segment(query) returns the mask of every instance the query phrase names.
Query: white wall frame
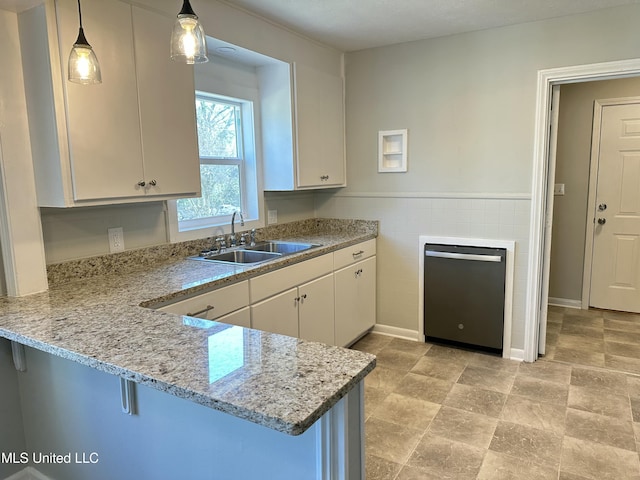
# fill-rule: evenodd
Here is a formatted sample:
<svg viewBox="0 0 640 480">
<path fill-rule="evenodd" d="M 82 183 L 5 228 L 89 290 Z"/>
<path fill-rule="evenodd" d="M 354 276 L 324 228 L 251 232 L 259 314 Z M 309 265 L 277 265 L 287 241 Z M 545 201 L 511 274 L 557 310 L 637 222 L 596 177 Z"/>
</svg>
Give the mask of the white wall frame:
<svg viewBox="0 0 640 480">
<path fill-rule="evenodd" d="M 527 290 L 525 313 L 524 361 L 531 362 L 537 360 L 540 344 L 544 349 L 544 338 L 539 337 L 541 323 L 546 325 L 546 316 L 542 315 L 541 306 L 548 301 L 548 292 L 544 293 L 543 282 L 549 274 L 548 260 L 545 267 L 545 261 L 550 251 L 545 241 L 546 226 L 551 221 L 552 213 L 547 201 L 547 190 L 555 175 L 551 170 L 549 161 L 551 130 L 551 103 L 553 86 L 557 85 L 629 77 L 640 76 L 640 58 L 627 60 L 538 70 L 536 110 L 534 140 L 531 215 L 528 270 L 530 281 Z"/>
<path fill-rule="evenodd" d="M 418 244 L 419 262 L 419 291 L 418 300 L 419 336 L 420 341 L 425 342 L 425 337 L 423 317 L 424 307 L 424 299 L 422 294 L 424 287 L 424 280 L 423 276 L 424 268 L 424 243 L 430 243 L 486 247 L 493 248 L 506 248 L 505 296 L 504 311 L 503 342 L 502 357 L 507 359 L 522 360 L 520 354 L 512 351 L 511 347 L 512 335 L 513 287 L 515 264 L 515 254 L 516 242 L 512 240 L 484 239 L 479 238 L 447 237 L 420 235 Z"/>
</svg>

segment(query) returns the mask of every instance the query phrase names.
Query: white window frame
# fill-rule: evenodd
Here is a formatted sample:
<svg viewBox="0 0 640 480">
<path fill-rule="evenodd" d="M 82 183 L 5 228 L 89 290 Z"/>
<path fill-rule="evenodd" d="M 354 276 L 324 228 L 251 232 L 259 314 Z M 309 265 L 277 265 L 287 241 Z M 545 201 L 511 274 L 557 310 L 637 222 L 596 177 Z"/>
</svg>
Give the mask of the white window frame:
<svg viewBox="0 0 640 480">
<path fill-rule="evenodd" d="M 241 136 L 239 147 L 242 159 L 240 163 L 241 195 L 242 212 L 245 225 L 241 227 L 239 218 L 236 214 L 236 232 L 264 227 L 264 221 L 261 214 L 263 207 L 263 191 L 259 158 L 259 134 L 260 130 L 258 92 L 253 90 L 240 87 L 233 89 L 233 95 L 225 95 L 210 91 L 196 90 L 196 97 L 217 99 L 222 102 L 236 104 L 241 107 Z M 185 222 L 178 222 L 177 200 L 167 201 L 167 228 L 170 243 L 198 239 L 230 233 L 231 229 L 230 225 L 232 214 L 192 220 Z M 240 160 L 209 157 L 201 157 L 201 162 L 209 160 L 216 164 L 237 164 Z"/>
</svg>

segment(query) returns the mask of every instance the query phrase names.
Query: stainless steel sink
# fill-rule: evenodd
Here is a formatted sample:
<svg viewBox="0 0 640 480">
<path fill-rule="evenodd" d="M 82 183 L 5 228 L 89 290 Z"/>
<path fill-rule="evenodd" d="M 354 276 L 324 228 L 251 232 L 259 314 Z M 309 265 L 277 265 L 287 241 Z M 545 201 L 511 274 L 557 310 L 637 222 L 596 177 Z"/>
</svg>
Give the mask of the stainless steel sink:
<svg viewBox="0 0 640 480">
<path fill-rule="evenodd" d="M 253 265 L 261 263 L 288 255 L 304 251 L 321 245 L 317 244 L 279 241 L 264 241 L 252 246 L 240 246 L 220 253 L 206 252 L 198 256 L 187 257 L 190 259 L 235 264 L 248 265 Z"/>
<path fill-rule="evenodd" d="M 232 250 L 234 251 L 229 251 L 196 257 L 189 257 L 196 259 L 227 263 L 244 264 L 255 264 L 267 261 L 275 258 L 282 257 L 281 253 L 261 251 L 241 250 Z"/>
<path fill-rule="evenodd" d="M 267 241 L 258 243 L 254 246 L 242 247 L 247 250 L 266 252 L 273 252 L 285 255 L 304 251 L 321 245 L 317 244 L 292 242 L 278 241 Z"/>
</svg>

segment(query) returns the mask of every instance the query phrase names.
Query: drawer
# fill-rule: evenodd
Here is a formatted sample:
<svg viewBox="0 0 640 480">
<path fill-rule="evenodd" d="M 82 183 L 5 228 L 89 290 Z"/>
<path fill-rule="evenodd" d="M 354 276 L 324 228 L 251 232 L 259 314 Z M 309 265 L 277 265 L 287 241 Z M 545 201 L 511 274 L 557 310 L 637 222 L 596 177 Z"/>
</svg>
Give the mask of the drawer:
<svg viewBox="0 0 640 480">
<path fill-rule="evenodd" d="M 334 271 L 355 263 L 372 256 L 376 255 L 376 239 L 372 239 L 365 242 L 359 243 L 343 249 L 334 252 Z"/>
<path fill-rule="evenodd" d="M 212 320 L 249 305 L 249 290 L 248 281 L 242 282 L 218 289 L 168 305 L 158 310 L 184 315 L 193 314 L 200 318 L 206 318 Z M 207 309 L 210 305 L 214 309 Z"/>
<path fill-rule="evenodd" d="M 330 253 L 325 255 L 308 260 L 250 279 L 250 292 L 251 304 L 276 294 L 314 279 L 329 273 L 333 272 L 333 255 Z"/>
</svg>

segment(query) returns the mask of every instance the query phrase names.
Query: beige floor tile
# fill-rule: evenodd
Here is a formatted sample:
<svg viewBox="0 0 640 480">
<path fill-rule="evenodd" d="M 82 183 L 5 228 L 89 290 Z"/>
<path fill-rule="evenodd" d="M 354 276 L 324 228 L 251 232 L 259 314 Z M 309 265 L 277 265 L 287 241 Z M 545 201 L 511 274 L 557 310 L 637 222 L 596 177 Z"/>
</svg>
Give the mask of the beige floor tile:
<svg viewBox="0 0 640 480">
<path fill-rule="evenodd" d="M 493 390 L 507 394 L 511 389 L 515 377 L 515 373 L 503 372 L 492 369 L 470 365 L 468 365 L 459 378 L 457 383 Z"/>
<path fill-rule="evenodd" d="M 635 437 L 631 421 L 624 421 L 614 418 L 576 410 L 570 408 L 567 411 L 565 435 L 579 439 L 598 443 L 618 448 L 636 452 L 636 446 Z"/>
<path fill-rule="evenodd" d="M 378 406 L 372 413 L 373 417 L 393 423 L 406 426 L 419 430 L 425 430 L 441 408 L 440 404 L 430 402 L 401 395 L 394 393 L 390 393 Z"/>
<path fill-rule="evenodd" d="M 562 321 L 560 320 L 559 322 L 555 323 L 549 323 L 548 321 L 546 329 L 547 335 L 551 333 L 556 334 L 560 333 L 562 325 Z"/>
<path fill-rule="evenodd" d="M 475 352 L 454 348 L 447 347 L 439 345 L 433 345 L 431 349 L 424 355 L 427 357 L 435 357 L 450 362 L 462 363 L 466 365 L 474 356 Z"/>
<path fill-rule="evenodd" d="M 433 420 L 428 431 L 430 434 L 471 445 L 480 448 L 487 449 L 493 436 L 498 420 L 494 418 L 457 409 L 443 406 Z"/>
<path fill-rule="evenodd" d="M 586 316 L 578 314 L 565 314 L 562 322 L 563 326 L 568 325 L 574 325 L 578 327 L 583 327 L 599 329 L 601 333 L 604 326 L 604 321 L 602 316 L 598 315 L 590 316 Z"/>
<path fill-rule="evenodd" d="M 529 398 L 541 402 L 557 404 L 561 406 L 566 406 L 568 398 L 569 384 L 562 384 L 525 376 L 517 375 L 510 393 L 513 395 L 517 395 Z"/>
<path fill-rule="evenodd" d="M 565 425 L 566 407 L 549 403 L 545 403 L 514 395 L 510 395 L 507 399 L 501 417 L 503 421 L 554 432 L 560 434 L 564 434 Z"/>
<path fill-rule="evenodd" d="M 367 454 L 365 457 L 365 466 L 366 480 L 392 480 L 396 478 L 396 476 L 402 467 L 402 465 L 397 463 L 391 462 L 376 456 Z"/>
<path fill-rule="evenodd" d="M 500 357 L 500 356 L 476 352 L 469 361 L 469 365 L 471 365 L 489 368 L 507 373 L 516 373 L 521 362 Z"/>
<path fill-rule="evenodd" d="M 571 373 L 571 384 L 576 386 L 601 389 L 611 393 L 621 394 L 623 395 L 627 393 L 627 375 L 623 373 L 577 367 L 573 367 Z"/>
<path fill-rule="evenodd" d="M 583 476 L 561 471 L 558 478 L 560 480 L 589 480 L 588 478 Z"/>
<path fill-rule="evenodd" d="M 499 418 L 504 404 L 506 400 L 506 395 L 499 392 L 486 390 L 481 388 L 459 384 L 455 384 L 442 404 L 452 407 L 497 418 Z"/>
<path fill-rule="evenodd" d="M 635 359 L 640 358 L 640 345 L 636 345 L 624 343 L 614 342 L 605 342 L 605 353 L 617 356 L 630 357 Z"/>
<path fill-rule="evenodd" d="M 614 330 L 604 329 L 604 340 L 607 342 L 613 342 L 634 344 L 636 345 L 640 344 L 640 332 L 631 332 L 618 330 Z"/>
<path fill-rule="evenodd" d="M 402 469 L 398 475 L 395 480 L 441 480 L 442 478 L 439 474 L 435 473 L 431 473 L 423 469 L 416 467 L 405 465 Z M 450 478 L 453 480 L 450 476 L 445 478 Z"/>
<path fill-rule="evenodd" d="M 522 362 L 519 367 L 518 374 L 533 378 L 536 378 L 551 382 L 563 384 L 569 384 L 571 377 L 571 366 L 545 361 L 539 361 L 531 363 Z"/>
<path fill-rule="evenodd" d="M 399 394 L 419 399 L 436 403 L 442 403 L 452 388 L 454 384 L 440 379 L 425 376 L 412 373 L 409 373 L 403 377 L 403 381 L 394 391 Z"/>
<path fill-rule="evenodd" d="M 605 366 L 608 368 L 623 372 L 627 372 L 635 374 L 640 374 L 640 359 L 613 355 L 605 354 Z"/>
<path fill-rule="evenodd" d="M 603 317 L 607 319 L 611 319 L 625 321 L 640 324 L 640 314 L 629 313 L 627 312 L 609 311 L 605 310 L 603 313 Z"/>
<path fill-rule="evenodd" d="M 536 464 L 532 462 L 527 462 L 522 459 L 489 450 L 486 455 L 477 478 L 479 480 L 517 480 L 521 479 L 542 480 L 555 480 L 559 477 L 557 467 Z"/>
<path fill-rule="evenodd" d="M 640 480 L 640 464 L 637 453 L 609 446 L 565 436 L 562 444 L 561 468 L 563 472 L 580 475 L 589 479 L 600 480 Z"/>
<path fill-rule="evenodd" d="M 605 354 L 587 349 L 585 350 L 579 350 L 562 347 L 558 345 L 555 349 L 554 356 L 554 361 L 599 367 L 605 367 Z"/>
<path fill-rule="evenodd" d="M 424 355 L 432 346 L 431 344 L 415 341 L 398 338 L 393 338 L 387 346 L 394 349 L 400 350 L 404 352 L 419 355 Z"/>
<path fill-rule="evenodd" d="M 377 365 L 382 367 L 401 371 L 406 373 L 413 368 L 421 356 L 410 353 L 406 353 L 400 350 L 392 349 L 387 346 L 382 349 L 376 354 L 377 360 Z"/>
<path fill-rule="evenodd" d="M 632 421 L 635 422 L 640 422 L 640 398 L 638 397 L 630 397 L 631 410 L 632 414 Z"/>
<path fill-rule="evenodd" d="M 387 396 L 389 392 L 369 386 L 365 382 L 365 419 L 369 417 L 382 402 Z"/>
<path fill-rule="evenodd" d="M 578 410 L 616 418 L 626 421 L 631 421 L 631 412 L 628 395 L 619 395 L 602 389 L 582 387 L 571 385 L 569 392 L 568 407 Z"/>
<path fill-rule="evenodd" d="M 562 335 L 569 335 L 578 337 L 582 338 L 586 341 L 588 339 L 603 341 L 604 337 L 603 328 L 595 328 L 574 323 L 566 323 L 566 319 L 562 325 L 560 333 Z"/>
<path fill-rule="evenodd" d="M 483 460 L 486 450 L 432 435 L 427 433 L 418 444 L 407 463 L 410 466 L 419 468 L 436 478 L 462 480 L 476 478 Z"/>
<path fill-rule="evenodd" d="M 610 330 L 617 330 L 635 333 L 640 333 L 640 323 L 631 322 L 612 319 L 604 318 L 604 328 Z"/>
<path fill-rule="evenodd" d="M 436 357 L 422 356 L 411 370 L 411 373 L 419 374 L 441 379 L 452 383 L 456 382 L 462 372 L 466 367 L 466 363 L 445 363 L 443 360 Z"/>
<path fill-rule="evenodd" d="M 365 384 L 367 387 L 371 387 L 386 391 L 392 391 L 399 386 L 402 382 L 404 375 L 395 370 L 379 366 L 377 366 L 369 375 L 365 377 Z"/>
<path fill-rule="evenodd" d="M 393 337 L 388 336 L 374 333 L 370 333 L 354 344 L 350 348 L 357 350 L 366 352 L 376 354 L 384 347 L 392 341 Z"/>
<path fill-rule="evenodd" d="M 630 396 L 635 397 L 640 397 L 640 376 L 632 375 L 626 375 L 627 388 L 627 392 Z"/>
<path fill-rule="evenodd" d="M 560 460 L 560 454 L 562 443 L 562 435 L 549 431 L 545 431 L 523 425 L 500 421 L 497 426 L 491 443 L 489 449 L 493 451 L 513 456 L 520 459 L 542 465 L 546 465 L 557 468 Z"/>
<path fill-rule="evenodd" d="M 569 334 L 562 332 L 559 334 L 555 344 L 556 347 L 560 347 L 566 349 L 591 352 L 603 354 L 605 351 L 604 336 L 601 330 L 601 336 L 597 338 L 581 335 Z"/>
<path fill-rule="evenodd" d="M 422 437 L 423 431 L 414 429 L 407 426 L 402 426 L 381 420 L 371 416 L 365 423 L 365 437 L 367 453 L 391 462 L 402 464 L 406 462 L 409 457 Z"/>
</svg>

